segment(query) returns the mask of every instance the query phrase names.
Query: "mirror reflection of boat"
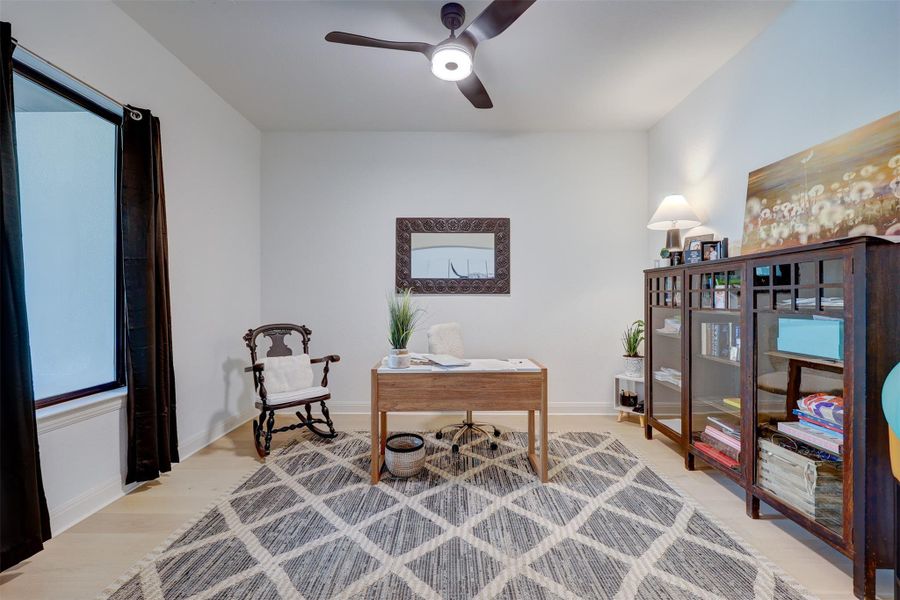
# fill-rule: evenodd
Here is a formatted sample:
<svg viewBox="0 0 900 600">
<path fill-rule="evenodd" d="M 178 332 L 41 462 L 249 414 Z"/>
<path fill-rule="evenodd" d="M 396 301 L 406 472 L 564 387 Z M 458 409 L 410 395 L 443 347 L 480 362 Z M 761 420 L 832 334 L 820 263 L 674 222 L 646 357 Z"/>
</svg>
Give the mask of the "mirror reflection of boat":
<svg viewBox="0 0 900 600">
<path fill-rule="evenodd" d="M 466 261 L 467 272 L 465 275 L 458 272 L 451 260 L 448 259 L 448 263 L 450 270 L 455 277 L 459 279 L 485 279 L 493 277 L 489 274 L 487 261 L 485 261 L 485 272 L 471 272 L 469 261 Z M 448 275 L 448 278 L 453 278 Z"/>
<path fill-rule="evenodd" d="M 458 246 L 433 246 L 411 249 L 411 274 L 413 278 L 468 279 L 494 279 L 494 266 L 495 258 L 493 248 L 456 245 Z"/>
</svg>

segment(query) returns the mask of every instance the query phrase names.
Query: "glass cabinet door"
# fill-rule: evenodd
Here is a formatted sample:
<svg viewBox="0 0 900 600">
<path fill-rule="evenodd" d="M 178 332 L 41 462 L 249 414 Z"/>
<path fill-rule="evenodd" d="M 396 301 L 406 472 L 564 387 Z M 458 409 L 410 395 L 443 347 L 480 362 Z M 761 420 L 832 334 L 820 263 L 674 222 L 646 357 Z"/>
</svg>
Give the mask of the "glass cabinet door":
<svg viewBox="0 0 900 600">
<path fill-rule="evenodd" d="M 692 272 L 687 275 L 690 289 L 689 301 L 691 370 L 690 381 L 691 447 L 695 454 L 722 467 L 738 476 L 741 472 L 741 381 L 740 377 L 741 335 L 740 314 L 741 270 L 719 266 L 722 271 Z"/>
<path fill-rule="evenodd" d="M 682 406 L 681 383 L 682 345 L 681 346 L 682 325 L 683 277 L 679 274 L 652 277 L 650 283 L 650 321 L 647 325 L 647 332 L 651 340 L 651 411 L 650 415 L 658 424 L 667 428 L 678 437 L 682 434 Z"/>
<path fill-rule="evenodd" d="M 844 322 L 844 257 L 752 265 L 753 320 L 756 351 L 755 382 L 758 457 L 755 472 L 755 483 L 779 500 L 838 535 L 843 537 L 844 483 Z"/>
</svg>

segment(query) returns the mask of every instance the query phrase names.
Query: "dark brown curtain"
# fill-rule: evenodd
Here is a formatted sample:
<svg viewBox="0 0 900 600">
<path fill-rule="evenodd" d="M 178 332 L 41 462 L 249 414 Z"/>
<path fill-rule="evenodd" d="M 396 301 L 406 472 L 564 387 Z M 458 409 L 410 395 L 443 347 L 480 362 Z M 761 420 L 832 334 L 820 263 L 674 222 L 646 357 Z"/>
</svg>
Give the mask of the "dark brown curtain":
<svg viewBox="0 0 900 600">
<path fill-rule="evenodd" d="M 2 279 L 2 347 L 0 377 L 0 506 L 0 570 L 4 570 L 39 552 L 50 537 L 49 517 L 40 468 L 24 285 L 24 265 L 16 151 L 13 81 L 11 25 L 0 21 L 0 74 L 3 80 L 0 95 L 0 173 L 2 179 Z"/>
<path fill-rule="evenodd" d="M 147 109 L 126 109 L 122 129 L 122 191 L 120 199 L 121 238 L 125 295 L 127 343 L 127 377 L 128 463 L 126 483 L 156 479 L 161 472 L 171 471 L 171 464 L 178 461 L 175 390 L 173 366 L 166 219 L 159 122 Z M 130 110 L 140 113 L 141 119 L 135 119 Z"/>
</svg>

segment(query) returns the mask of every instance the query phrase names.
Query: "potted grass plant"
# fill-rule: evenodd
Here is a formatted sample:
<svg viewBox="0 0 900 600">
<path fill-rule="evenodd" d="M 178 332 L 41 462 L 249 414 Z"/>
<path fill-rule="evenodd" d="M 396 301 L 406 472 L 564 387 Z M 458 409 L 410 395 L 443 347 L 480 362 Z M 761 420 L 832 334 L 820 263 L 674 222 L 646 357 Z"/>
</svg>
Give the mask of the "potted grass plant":
<svg viewBox="0 0 900 600">
<path fill-rule="evenodd" d="M 644 339 L 645 324 L 643 320 L 636 320 L 623 332 L 622 341 L 624 350 L 625 366 L 625 374 L 634 377 L 639 377 L 643 376 L 643 357 L 639 354 L 640 346 Z"/>
<path fill-rule="evenodd" d="M 423 313 L 422 309 L 415 306 L 411 298 L 411 289 L 404 289 L 390 295 L 388 300 L 389 312 L 389 342 L 391 346 L 388 357 L 388 368 L 408 368 L 410 364 L 410 357 L 407 347 L 410 338 Z"/>
</svg>

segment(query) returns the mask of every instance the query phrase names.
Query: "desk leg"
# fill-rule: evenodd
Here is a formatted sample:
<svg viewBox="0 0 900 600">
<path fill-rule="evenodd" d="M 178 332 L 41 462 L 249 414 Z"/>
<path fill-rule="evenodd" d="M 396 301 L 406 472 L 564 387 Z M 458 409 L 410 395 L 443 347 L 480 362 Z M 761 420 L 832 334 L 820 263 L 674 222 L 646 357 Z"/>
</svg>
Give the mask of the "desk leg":
<svg viewBox="0 0 900 600">
<path fill-rule="evenodd" d="M 377 484 L 380 479 L 381 454 L 380 451 L 380 438 L 378 412 L 374 410 L 372 414 L 371 435 L 371 484 Z"/>
<path fill-rule="evenodd" d="M 539 475 L 542 482 L 544 483 L 548 482 L 548 417 L 545 403 L 545 408 L 541 412 L 541 425 L 540 458 L 540 470 Z"/>
<path fill-rule="evenodd" d="M 541 438 L 540 479 L 545 484 L 548 480 L 548 435 L 549 431 L 548 420 L 547 373 L 545 368 L 543 372 L 541 407 Z"/>
<path fill-rule="evenodd" d="M 387 412 L 380 412 L 380 452 L 382 456 L 385 454 L 386 448 L 386 442 L 388 434 L 387 419 Z"/>
<path fill-rule="evenodd" d="M 377 484 L 380 479 L 381 462 L 380 445 L 380 436 L 378 402 L 378 390 L 377 373 L 373 368 L 371 383 L 371 484 Z"/>
<path fill-rule="evenodd" d="M 542 471 L 541 463 L 536 453 L 536 443 L 535 410 L 528 410 L 528 447 L 527 456 L 535 472 L 540 478 Z M 543 421 L 543 412 L 542 414 L 542 423 Z"/>
<path fill-rule="evenodd" d="M 533 456 L 535 452 L 535 411 L 529 409 L 528 414 L 528 455 Z"/>
</svg>

